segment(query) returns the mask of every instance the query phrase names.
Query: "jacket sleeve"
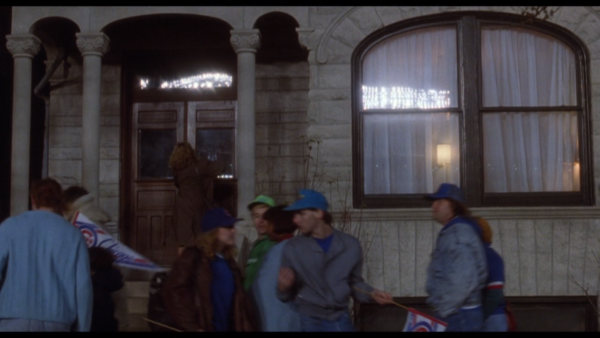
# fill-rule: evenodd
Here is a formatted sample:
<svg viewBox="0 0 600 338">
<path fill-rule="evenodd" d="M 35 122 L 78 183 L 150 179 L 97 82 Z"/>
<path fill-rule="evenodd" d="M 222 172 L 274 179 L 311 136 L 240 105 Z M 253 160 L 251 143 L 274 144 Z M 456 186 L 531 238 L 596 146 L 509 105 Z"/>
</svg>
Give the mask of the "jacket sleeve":
<svg viewBox="0 0 600 338">
<path fill-rule="evenodd" d="M 502 304 L 504 300 L 504 296 L 502 288 L 496 289 L 489 289 L 484 292 L 483 303 L 483 309 L 484 319 L 486 319 Z"/>
<path fill-rule="evenodd" d="M 291 261 L 289 257 L 290 253 L 290 246 L 289 244 L 283 249 L 281 263 L 281 267 L 287 267 L 294 270 L 295 276 L 295 282 L 289 290 L 285 292 L 281 292 L 278 287 L 278 282 L 276 283 L 277 297 L 280 301 L 285 302 L 292 300 L 297 295 L 299 281 L 297 273 L 294 269 Z"/>
<path fill-rule="evenodd" d="M 199 171 L 201 175 L 211 177 L 216 177 L 224 171 L 225 167 L 225 163 L 223 160 L 222 156 L 217 156 L 217 159 L 214 161 L 210 161 L 204 158 L 198 159 L 197 166 Z"/>
<path fill-rule="evenodd" d="M 90 331 L 91 325 L 93 302 L 93 292 L 89 260 L 88 249 L 83 236 L 81 236 L 77 247 L 76 278 L 76 284 L 75 286 L 77 311 L 76 330 L 80 332 L 85 332 Z"/>
<path fill-rule="evenodd" d="M 473 286 L 479 279 L 477 268 L 478 263 L 471 246 L 477 244 L 479 240 L 473 232 L 463 230 L 469 225 L 457 224 L 447 230 L 442 241 L 438 243 L 441 247 L 435 251 L 432 259 L 436 261 L 430 269 L 427 284 L 427 291 L 430 296 L 426 302 L 433 306 L 438 314 L 443 317 L 450 315 L 462 306 L 473 290 Z"/>
<path fill-rule="evenodd" d="M 358 242 L 358 257 L 357 262 L 351 272 L 349 283 L 353 297 L 359 301 L 365 303 L 370 302 L 374 302 L 373 297 L 368 294 L 374 290 L 374 288 L 368 284 L 364 282 L 362 275 L 362 248 Z"/>
<path fill-rule="evenodd" d="M 167 311 L 176 325 L 186 331 L 196 331 L 203 328 L 199 327 L 198 320 L 198 310 L 195 305 L 194 279 L 193 275 L 195 267 L 195 255 L 191 248 L 187 248 L 175 261 L 162 289 L 162 298 Z"/>
</svg>

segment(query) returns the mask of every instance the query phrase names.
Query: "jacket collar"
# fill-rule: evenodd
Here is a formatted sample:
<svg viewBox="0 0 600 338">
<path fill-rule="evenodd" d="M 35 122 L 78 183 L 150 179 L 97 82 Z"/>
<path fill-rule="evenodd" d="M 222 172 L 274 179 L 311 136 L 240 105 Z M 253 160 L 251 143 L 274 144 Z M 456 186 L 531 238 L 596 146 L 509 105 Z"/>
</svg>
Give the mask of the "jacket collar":
<svg viewBox="0 0 600 338">
<path fill-rule="evenodd" d="M 332 233 L 333 237 L 332 240 L 331 245 L 328 252 L 326 253 L 329 257 L 333 257 L 340 253 L 344 251 L 345 247 L 343 242 L 340 237 L 341 232 L 334 228 Z M 308 245 L 311 250 L 317 252 L 323 252 L 322 248 L 319 245 L 315 239 L 311 236 L 306 236 L 308 240 Z"/>
<path fill-rule="evenodd" d="M 476 233 L 481 240 L 482 232 L 481 228 L 473 219 L 462 216 L 456 216 L 445 225 L 440 231 L 440 233 L 444 231 L 452 226 L 457 223 L 461 223 L 468 224 Z"/>
</svg>

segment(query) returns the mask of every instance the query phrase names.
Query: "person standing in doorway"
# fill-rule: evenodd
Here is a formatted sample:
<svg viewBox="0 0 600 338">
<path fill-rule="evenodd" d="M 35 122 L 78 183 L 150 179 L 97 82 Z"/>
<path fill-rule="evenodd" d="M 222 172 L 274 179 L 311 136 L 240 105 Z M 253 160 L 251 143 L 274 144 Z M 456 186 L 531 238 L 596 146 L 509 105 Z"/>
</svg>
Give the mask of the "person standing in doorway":
<svg viewBox="0 0 600 338">
<path fill-rule="evenodd" d="M 197 158 L 195 151 L 188 142 L 181 142 L 176 144 L 169 160 L 169 167 L 173 170 L 174 178 L 174 183 L 177 188 L 173 223 L 166 244 L 171 252 L 175 252 L 177 247 L 193 245 L 195 237 L 201 233 L 201 218 L 208 209 L 215 207 L 213 199 L 214 181 L 219 174 L 224 171 L 224 162 L 220 156 L 214 155 L 211 159 L 205 158 Z"/>
<path fill-rule="evenodd" d="M 278 275 L 277 296 L 283 302 L 293 301 L 297 306 L 300 314 L 302 331 L 354 331 L 348 308 L 350 297 L 361 302 L 376 302 L 380 304 L 387 304 L 392 302 L 391 294 L 375 289 L 363 281 L 361 273 L 362 261 L 362 248 L 357 238 L 333 228 L 331 215 L 328 211 L 328 202 L 322 194 L 314 190 L 304 189 L 299 191 L 302 198 L 284 210 L 294 211 L 294 221 L 301 234 L 289 240 L 283 250 L 281 267 Z"/>
<path fill-rule="evenodd" d="M 427 272 L 426 290 L 428 294 L 427 303 L 434 308 L 437 317 L 448 324 L 446 331 L 450 332 L 463 331 L 483 331 L 482 292 L 486 283 L 488 272 L 485 250 L 481 238 L 481 229 L 474 220 L 470 217 L 470 213 L 464 202 L 462 191 L 455 184 L 442 183 L 434 194 L 424 197 L 432 202 L 433 219 L 444 226 L 438 234 Z"/>
<path fill-rule="evenodd" d="M 62 188 L 58 182 L 50 178 L 46 178 L 32 184 L 31 193 L 31 202 L 33 210 L 8 218 L 0 226 L 0 331 L 89 331 L 91 326 L 93 295 L 88 248 L 81 232 L 62 217 Z"/>
<path fill-rule="evenodd" d="M 244 269 L 244 287 L 246 291 L 249 291 L 260 267 L 261 266 L 263 257 L 271 247 L 278 243 L 269 238 L 267 235 L 267 223 L 263 217 L 267 210 L 275 205 L 274 201 L 271 197 L 264 195 L 259 195 L 247 207 L 251 214 L 254 226 L 257 232 L 258 237 L 251 246 Z"/>
</svg>

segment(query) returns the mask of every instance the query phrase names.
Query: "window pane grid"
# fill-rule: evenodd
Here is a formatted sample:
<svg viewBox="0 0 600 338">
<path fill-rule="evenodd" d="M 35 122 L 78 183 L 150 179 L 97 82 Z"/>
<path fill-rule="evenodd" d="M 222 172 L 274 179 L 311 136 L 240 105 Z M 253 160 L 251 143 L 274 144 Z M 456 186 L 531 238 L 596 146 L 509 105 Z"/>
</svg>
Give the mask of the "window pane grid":
<svg viewBox="0 0 600 338">
<path fill-rule="evenodd" d="M 361 61 L 355 91 L 357 96 L 354 108 L 361 136 L 355 150 L 360 156 L 358 175 L 360 190 L 355 190 L 356 206 L 366 202 L 369 207 L 394 207 L 393 200 L 400 206 L 419 207 L 419 195 L 434 191 L 440 183 L 445 181 L 464 186 L 469 206 L 548 205 L 579 205 L 593 203 L 593 194 L 589 186 L 589 147 L 585 92 L 586 74 L 577 42 L 571 43 L 569 35 L 553 28 L 543 28 L 544 32 L 515 24 L 508 19 L 505 25 L 497 20 L 481 20 L 485 15 L 477 14 L 460 18 L 456 27 L 460 28 L 460 37 L 454 31 L 454 64 L 459 65 L 452 80 L 436 82 L 445 84 L 454 81 L 454 89 L 438 87 L 430 91 L 420 84 L 439 80 L 430 74 L 434 68 L 441 75 L 439 64 L 428 63 L 429 55 L 416 61 L 410 58 L 421 52 L 423 46 L 431 42 L 432 32 L 448 29 L 447 21 L 438 26 L 406 31 L 382 39 L 372 38 L 373 43 L 353 60 Z M 434 137 L 423 138 L 425 125 L 446 114 L 456 121 L 444 127 L 456 135 L 456 144 L 447 144 Z M 442 179 L 436 174 L 437 156 L 443 149 L 451 149 L 450 174 Z M 415 116 L 422 118 L 419 123 Z"/>
</svg>

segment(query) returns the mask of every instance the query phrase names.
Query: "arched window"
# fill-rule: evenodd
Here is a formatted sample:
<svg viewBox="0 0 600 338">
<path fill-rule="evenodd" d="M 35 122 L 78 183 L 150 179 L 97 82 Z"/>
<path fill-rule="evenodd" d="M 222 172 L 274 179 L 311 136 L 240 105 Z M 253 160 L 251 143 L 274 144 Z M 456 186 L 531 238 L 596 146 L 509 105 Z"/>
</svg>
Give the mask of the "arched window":
<svg viewBox="0 0 600 338">
<path fill-rule="evenodd" d="M 581 42 L 565 30 L 550 23 L 525 24 L 521 16 L 473 12 L 464 12 L 418 18 L 393 25 L 372 34 L 359 45 L 353 56 L 353 113 L 354 199 L 355 207 L 419 207 L 428 205 L 423 196 L 436 190 L 440 183 L 449 182 L 462 186 L 469 206 L 512 206 L 593 205 L 593 182 L 591 174 L 588 70 L 586 52 Z"/>
</svg>

